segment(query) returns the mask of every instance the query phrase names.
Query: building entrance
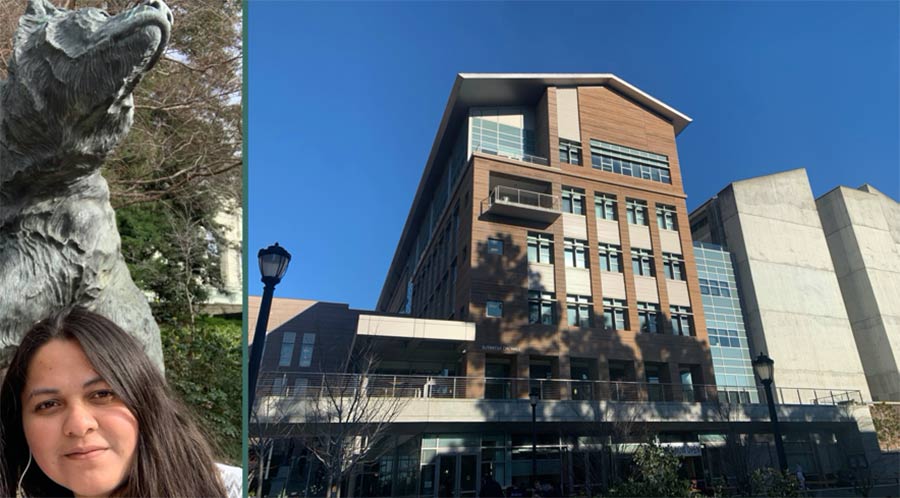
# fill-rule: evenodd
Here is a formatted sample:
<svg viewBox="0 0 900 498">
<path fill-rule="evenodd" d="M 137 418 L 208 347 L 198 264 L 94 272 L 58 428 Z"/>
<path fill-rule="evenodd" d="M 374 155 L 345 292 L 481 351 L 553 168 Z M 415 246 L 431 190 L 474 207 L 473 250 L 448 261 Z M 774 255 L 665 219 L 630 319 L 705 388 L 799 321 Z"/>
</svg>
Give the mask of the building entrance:
<svg viewBox="0 0 900 498">
<path fill-rule="evenodd" d="M 436 484 L 433 496 L 437 498 L 473 498 L 477 496 L 477 485 L 479 481 L 478 470 L 478 454 L 439 454 L 434 469 L 436 473 L 434 481 Z"/>
</svg>

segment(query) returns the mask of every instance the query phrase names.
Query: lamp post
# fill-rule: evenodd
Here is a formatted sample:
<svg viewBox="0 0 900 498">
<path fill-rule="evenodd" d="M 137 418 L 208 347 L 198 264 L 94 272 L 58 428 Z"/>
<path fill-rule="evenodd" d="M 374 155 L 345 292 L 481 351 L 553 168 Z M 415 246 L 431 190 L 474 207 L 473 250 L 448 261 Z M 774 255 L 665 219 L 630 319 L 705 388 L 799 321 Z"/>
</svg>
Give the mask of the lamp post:
<svg viewBox="0 0 900 498">
<path fill-rule="evenodd" d="M 780 471 L 787 469 L 787 461 L 777 416 L 771 385 L 773 380 L 774 366 L 774 361 L 764 353 L 760 353 L 758 357 L 753 361 L 753 366 L 756 374 L 759 378 L 763 385 L 765 390 L 773 433 L 775 441 L 777 456 L 779 461 Z"/>
<path fill-rule="evenodd" d="M 531 393 L 529 396 L 530 403 L 532 411 L 532 451 L 531 458 L 532 462 L 531 475 L 531 484 L 533 492 L 532 494 L 535 494 L 536 478 L 536 407 L 539 397 L 537 394 Z"/>
<path fill-rule="evenodd" d="M 279 283 L 286 272 L 292 255 L 277 243 L 259 251 L 258 258 L 260 271 L 264 285 L 264 289 L 250 354 L 248 388 L 249 392 L 248 415 L 252 413 L 261 359 L 265 344 L 267 325 L 275 286 Z"/>
</svg>

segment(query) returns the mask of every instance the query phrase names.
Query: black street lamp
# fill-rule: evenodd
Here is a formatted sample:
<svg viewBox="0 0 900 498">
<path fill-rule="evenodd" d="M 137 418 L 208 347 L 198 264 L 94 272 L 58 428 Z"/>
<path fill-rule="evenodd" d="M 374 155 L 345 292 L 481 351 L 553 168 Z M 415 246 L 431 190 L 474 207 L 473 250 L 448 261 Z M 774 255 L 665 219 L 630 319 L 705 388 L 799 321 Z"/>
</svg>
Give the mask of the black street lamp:
<svg viewBox="0 0 900 498">
<path fill-rule="evenodd" d="M 532 451 L 531 458 L 532 462 L 531 475 L 531 484 L 534 495 L 537 492 L 536 487 L 536 406 L 540 396 L 532 392 L 529 396 L 530 403 L 532 411 Z"/>
<path fill-rule="evenodd" d="M 261 279 L 264 284 L 264 289 L 250 354 L 248 388 L 249 394 L 248 412 L 252 414 L 261 359 L 265 344 L 267 325 L 275 286 L 279 283 L 286 272 L 292 255 L 277 243 L 259 251 L 258 257 Z"/>
<path fill-rule="evenodd" d="M 774 361 L 764 353 L 760 353 L 758 357 L 753 361 L 753 366 L 756 374 L 764 386 L 769 410 L 770 419 L 772 423 L 777 455 L 779 461 L 780 471 L 787 469 L 787 461 L 782 438 L 780 430 L 771 387 L 774 371 Z"/>
</svg>

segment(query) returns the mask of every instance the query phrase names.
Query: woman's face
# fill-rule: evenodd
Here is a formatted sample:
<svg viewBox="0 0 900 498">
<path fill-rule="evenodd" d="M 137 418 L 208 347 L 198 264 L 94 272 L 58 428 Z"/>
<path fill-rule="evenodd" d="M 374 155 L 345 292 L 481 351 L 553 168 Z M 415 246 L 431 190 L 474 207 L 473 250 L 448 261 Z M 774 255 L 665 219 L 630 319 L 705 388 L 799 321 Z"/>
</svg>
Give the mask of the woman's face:
<svg viewBox="0 0 900 498">
<path fill-rule="evenodd" d="M 24 433 L 35 461 L 49 478 L 73 492 L 77 496 L 107 496 L 121 485 L 134 458 L 138 436 L 138 424 L 136 418 L 94 369 L 78 343 L 72 340 L 54 339 L 39 348 L 29 364 L 25 387 L 21 396 Z"/>
</svg>

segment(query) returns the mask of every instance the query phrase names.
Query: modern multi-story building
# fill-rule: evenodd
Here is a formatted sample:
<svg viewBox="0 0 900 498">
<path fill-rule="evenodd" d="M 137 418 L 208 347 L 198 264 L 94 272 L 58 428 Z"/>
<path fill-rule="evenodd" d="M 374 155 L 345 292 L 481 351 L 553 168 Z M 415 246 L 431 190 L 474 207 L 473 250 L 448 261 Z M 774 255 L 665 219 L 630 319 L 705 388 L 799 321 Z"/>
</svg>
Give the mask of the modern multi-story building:
<svg viewBox="0 0 900 498">
<path fill-rule="evenodd" d="M 691 122 L 688 117 L 611 74 L 460 74 L 456 80 L 375 311 L 352 310 L 343 305 L 305 301 L 270 332 L 260 377 L 260 430 L 309 423 L 305 416 L 337 382 L 351 394 L 404 399 L 380 452 L 344 483 L 350 496 L 476 496 L 482 479 L 490 474 L 503 486 L 529 487 L 533 477 L 571 494 L 608 483 L 631 453 L 652 434 L 683 458 L 683 473 L 701 483 L 713 476 L 749 474 L 736 460 L 752 465 L 772 465 L 774 453 L 767 410 L 753 386 L 736 291 L 745 287 L 734 275 L 728 253 L 709 245 L 693 246 L 675 138 Z M 778 387 L 793 387 L 798 396 L 777 409 L 786 431 L 789 464 L 801 463 L 810 475 L 832 476 L 865 457 L 856 423 L 841 402 L 865 397 L 858 383 L 835 380 L 830 400 L 784 379 L 797 379 L 787 362 L 776 357 Z M 281 463 L 275 470 L 280 490 L 318 493 L 312 483 L 321 469 L 293 438 L 272 433 L 283 440 L 263 458 Z M 378 353 L 380 361 L 370 368 L 353 370 L 351 358 L 362 351 Z M 725 458 L 727 452 L 746 451 L 741 458 Z M 357 437 L 357 447 L 371 443 Z"/>
<path fill-rule="evenodd" d="M 688 222 L 675 138 L 691 121 L 688 117 L 613 75 L 522 75 L 459 74 L 378 302 L 377 310 L 430 318 L 471 320 L 479 325 L 476 339 L 466 346 L 457 374 L 469 377 L 505 377 L 635 381 L 658 383 L 714 384 L 714 380 Z"/>
</svg>

